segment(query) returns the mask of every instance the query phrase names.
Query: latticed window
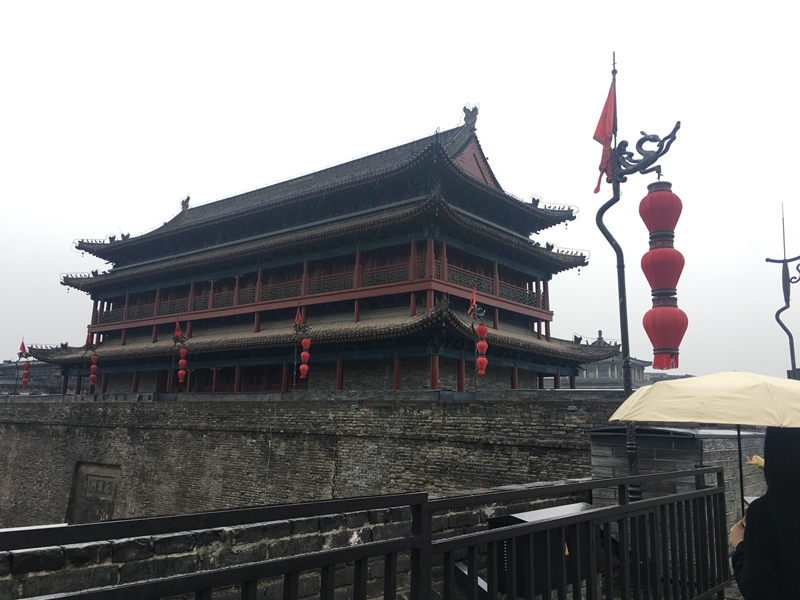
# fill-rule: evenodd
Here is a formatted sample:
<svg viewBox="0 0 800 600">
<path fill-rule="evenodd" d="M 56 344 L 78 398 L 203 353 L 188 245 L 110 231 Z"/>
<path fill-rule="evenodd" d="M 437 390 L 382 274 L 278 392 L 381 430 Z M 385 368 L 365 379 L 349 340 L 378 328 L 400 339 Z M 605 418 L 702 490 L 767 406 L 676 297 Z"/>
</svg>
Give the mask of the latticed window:
<svg viewBox="0 0 800 600">
<path fill-rule="evenodd" d="M 233 292 L 225 292 L 221 293 L 215 294 L 213 304 L 213 308 L 221 308 L 228 307 L 233 305 Z"/>
<path fill-rule="evenodd" d="M 369 270 L 362 272 L 361 285 L 368 286 L 380 285 L 404 281 L 408 281 L 408 265 L 404 263 L 396 265 Z"/>
<path fill-rule="evenodd" d="M 481 291 L 489 294 L 493 293 L 493 284 L 492 280 L 464 270 L 452 267 L 448 269 L 448 282 L 470 288 L 475 287 Z"/>
<path fill-rule="evenodd" d="M 353 276 L 351 272 L 339 275 L 316 278 L 309 280 L 309 293 L 313 294 L 352 289 L 353 285 Z"/>
<path fill-rule="evenodd" d="M 166 315 L 186 312 L 188 309 L 188 299 L 182 299 L 178 300 L 175 300 L 162 303 L 159 306 L 159 315 Z"/>
<path fill-rule="evenodd" d="M 255 289 L 246 289 L 240 290 L 239 297 L 239 301 L 238 299 L 239 304 L 246 304 L 251 303 L 255 301 Z"/>
<path fill-rule="evenodd" d="M 203 294 L 195 296 L 194 301 L 194 310 L 202 310 L 208 308 L 208 302 L 209 298 L 208 294 Z"/>
<path fill-rule="evenodd" d="M 537 296 L 535 292 L 514 286 L 500 283 L 500 297 L 516 302 L 532 306 L 537 306 Z"/>
<path fill-rule="evenodd" d="M 300 282 L 295 282 L 293 283 L 285 284 L 274 286 L 264 287 L 262 293 L 262 300 L 272 300 L 300 296 L 301 286 Z"/>
<path fill-rule="evenodd" d="M 123 316 L 123 309 L 113 309 L 113 310 L 102 313 L 101 318 L 101 323 L 111 323 L 121 321 Z"/>
<path fill-rule="evenodd" d="M 128 313 L 128 319 L 137 319 L 141 318 L 152 317 L 154 313 L 154 303 L 145 305 L 130 307 Z"/>
</svg>

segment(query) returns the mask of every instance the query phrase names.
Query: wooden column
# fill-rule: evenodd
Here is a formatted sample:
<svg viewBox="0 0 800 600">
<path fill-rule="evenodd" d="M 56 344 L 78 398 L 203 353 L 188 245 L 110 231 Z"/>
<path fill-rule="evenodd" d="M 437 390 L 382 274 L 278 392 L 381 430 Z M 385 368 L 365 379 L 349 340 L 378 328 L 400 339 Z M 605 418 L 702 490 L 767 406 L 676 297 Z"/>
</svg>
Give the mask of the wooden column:
<svg viewBox="0 0 800 600">
<path fill-rule="evenodd" d="M 256 288 L 254 294 L 254 302 L 260 302 L 262 298 L 263 274 L 263 269 L 259 268 L 257 273 L 257 277 Z"/>
<path fill-rule="evenodd" d="M 157 326 L 153 324 L 152 329 L 152 343 L 156 343 L 158 340 L 158 333 Z"/>
<path fill-rule="evenodd" d="M 430 389 L 435 390 L 439 388 L 439 356 L 435 354 L 430 356 Z"/>
<path fill-rule="evenodd" d="M 68 379 L 68 374 L 62 374 L 61 379 L 61 395 L 66 395 L 67 393 Z"/>
<path fill-rule="evenodd" d="M 416 293 L 412 291 L 410 294 L 410 316 L 413 317 L 416 315 Z"/>
<path fill-rule="evenodd" d="M 238 306 L 239 302 L 240 280 L 240 275 L 237 274 L 235 277 L 234 294 L 233 302 L 233 306 Z"/>
<path fill-rule="evenodd" d="M 122 329 L 121 334 L 121 344 L 122 346 L 126 345 L 126 339 L 127 329 Z"/>
<path fill-rule="evenodd" d="M 433 237 L 427 238 L 426 252 L 425 273 L 426 279 L 431 280 L 435 278 L 435 246 Z M 427 311 L 433 310 L 434 306 L 434 293 L 433 289 L 427 289 L 426 306 Z"/>
<path fill-rule="evenodd" d="M 511 367 L 511 389 L 517 389 L 519 388 L 518 377 L 518 368 L 516 365 Z"/>
<path fill-rule="evenodd" d="M 139 374 L 138 370 L 134 370 L 132 376 L 131 392 L 134 393 L 138 393 L 139 378 Z"/>
<path fill-rule="evenodd" d="M 536 335 L 537 333 L 537 339 L 542 339 L 542 321 L 539 319 L 537 319 L 535 325 Z"/>
<path fill-rule="evenodd" d="M 192 321 L 187 321 L 186 326 L 186 338 L 191 340 L 192 336 Z"/>
<path fill-rule="evenodd" d="M 569 388 L 571 389 L 575 389 L 577 388 L 576 377 L 577 376 L 571 375 L 569 377 Z"/>
<path fill-rule="evenodd" d="M 499 328 L 499 308 L 495 307 L 493 311 L 493 327 L 495 330 Z"/>
<path fill-rule="evenodd" d="M 417 279 L 417 261 L 416 242 L 412 241 L 410 245 L 409 262 L 409 271 L 408 280 L 413 281 Z"/>
<path fill-rule="evenodd" d="M 193 312 L 195 309 L 195 281 L 191 281 L 189 288 L 189 292 L 188 296 L 187 309 L 188 312 Z"/>
<path fill-rule="evenodd" d="M 307 260 L 305 260 L 302 267 L 302 271 L 301 296 L 307 296 L 309 288 L 309 265 Z"/>
<path fill-rule="evenodd" d="M 441 269 L 440 276 L 442 281 L 447 282 L 448 280 L 448 274 L 447 251 L 447 247 L 446 243 L 443 239 L 440 244 L 440 253 Z"/>
<path fill-rule="evenodd" d="M 289 392 L 289 383 L 290 367 L 289 363 L 282 363 L 281 388 L 281 392 Z"/>
<path fill-rule="evenodd" d="M 173 390 L 173 383 L 174 371 L 171 367 L 167 372 L 166 384 L 165 385 L 165 391 L 170 394 Z"/>
<path fill-rule="evenodd" d="M 78 372 L 76 378 L 75 393 L 76 395 L 80 395 L 82 391 L 82 382 L 83 376 L 79 373 Z"/>
<path fill-rule="evenodd" d="M 219 368 L 213 368 L 212 371 L 212 375 L 211 392 L 217 392 L 217 388 L 218 376 Z"/>
<path fill-rule="evenodd" d="M 254 314 L 253 332 L 256 333 L 260 332 L 260 312 L 256 311 Z"/>
<path fill-rule="evenodd" d="M 400 390 L 402 386 L 402 370 L 401 359 L 399 355 L 394 355 L 393 376 L 393 389 Z"/>
<path fill-rule="evenodd" d="M 343 390 L 343 363 L 342 359 L 337 359 L 336 364 L 336 390 Z"/>
<path fill-rule="evenodd" d="M 538 389 L 544 389 L 544 376 L 542 375 L 538 375 L 537 377 Z"/>
<path fill-rule="evenodd" d="M 556 373 L 554 376 L 554 389 L 561 389 L 561 378 L 560 374 Z"/>
<path fill-rule="evenodd" d="M 235 367 L 234 382 L 234 392 L 241 392 L 241 365 L 237 364 Z"/>
<path fill-rule="evenodd" d="M 550 321 L 545 321 L 545 339 L 548 341 L 552 340 L 551 339 L 551 325 Z"/>
<path fill-rule="evenodd" d="M 128 318 L 129 312 L 130 297 L 130 293 L 126 293 L 124 303 L 122 320 L 127 322 Z"/>
<path fill-rule="evenodd" d="M 462 356 L 458 361 L 457 384 L 457 392 L 465 392 L 466 367 L 466 359 Z"/>
<path fill-rule="evenodd" d="M 157 288 L 154 303 L 153 312 L 153 316 L 158 316 L 159 314 L 159 306 L 160 302 L 161 290 L 160 288 Z"/>
<path fill-rule="evenodd" d="M 93 303 L 92 314 L 91 312 L 90 323 L 91 325 L 95 325 L 99 322 L 100 318 L 99 311 L 100 311 L 99 300 L 95 299 Z"/>
<path fill-rule="evenodd" d="M 493 266 L 493 289 L 495 297 L 500 297 L 500 289 L 499 268 L 498 261 L 494 261 Z"/>
<path fill-rule="evenodd" d="M 103 372 L 101 376 L 101 380 L 100 393 L 105 394 L 107 389 L 107 383 L 108 377 L 107 372 Z"/>
<path fill-rule="evenodd" d="M 361 254 L 360 249 L 357 249 L 355 255 L 355 261 L 353 275 L 353 289 L 358 289 L 361 285 L 362 272 L 361 265 Z M 354 301 L 354 309 L 353 322 L 356 323 L 360 321 L 360 307 L 359 300 L 357 297 Z"/>
<path fill-rule="evenodd" d="M 212 280 L 208 283 L 210 284 L 208 300 L 208 303 L 206 308 L 209 309 L 213 308 L 214 302 L 214 281 Z"/>
</svg>

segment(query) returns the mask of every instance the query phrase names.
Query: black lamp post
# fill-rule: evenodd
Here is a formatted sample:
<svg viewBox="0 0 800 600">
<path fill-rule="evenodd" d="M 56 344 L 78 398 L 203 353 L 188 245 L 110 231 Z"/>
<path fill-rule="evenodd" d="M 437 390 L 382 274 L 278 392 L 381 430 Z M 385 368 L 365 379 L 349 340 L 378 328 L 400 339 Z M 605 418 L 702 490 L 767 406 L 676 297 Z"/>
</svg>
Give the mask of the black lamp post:
<svg viewBox="0 0 800 600">
<path fill-rule="evenodd" d="M 781 314 L 790 307 L 790 286 L 800 281 L 800 263 L 795 268 L 799 274 L 796 276 L 790 276 L 789 264 L 800 261 L 800 255 L 792 258 L 787 259 L 785 251 L 785 228 L 783 234 L 784 244 L 784 259 L 773 259 L 767 258 L 766 261 L 772 263 L 777 263 L 782 265 L 782 287 L 784 299 L 784 306 L 779 309 L 775 314 L 775 318 L 779 325 L 787 335 L 789 342 L 790 359 L 791 369 L 787 374 L 789 379 L 800 380 L 800 371 L 797 370 L 793 336 L 791 332 L 781 319 Z"/>
<path fill-rule="evenodd" d="M 632 394 L 632 388 L 624 258 L 622 248 L 603 222 L 604 214 L 621 199 L 621 183 L 627 181 L 627 176 L 636 173 L 645 174 L 655 172 L 661 178 L 661 167 L 655 164 L 660 157 L 667 153 L 680 127 L 680 120 L 665 138 L 643 132 L 635 147 L 640 158 L 635 157 L 633 152 L 629 151 L 627 141 L 616 142 L 616 107 L 615 82 L 616 70 L 615 65 L 612 71 L 612 88 L 598 128 L 599 133 L 604 119 L 613 123 L 611 131 L 607 132 L 613 135 L 613 146 L 607 160 L 604 152 L 604 164 L 600 164 L 607 176 L 607 181 L 612 184 L 612 197 L 599 208 L 596 217 L 596 224 L 614 251 L 617 259 L 617 275 L 624 393 L 626 398 Z M 626 425 L 626 450 L 630 475 L 638 475 L 638 454 L 635 424 L 629 421 Z M 605 144 L 596 131 L 595 139 Z M 632 496 L 637 493 L 632 490 L 631 499 L 639 499 Z M 605 113 L 610 108 L 614 115 Z"/>
</svg>

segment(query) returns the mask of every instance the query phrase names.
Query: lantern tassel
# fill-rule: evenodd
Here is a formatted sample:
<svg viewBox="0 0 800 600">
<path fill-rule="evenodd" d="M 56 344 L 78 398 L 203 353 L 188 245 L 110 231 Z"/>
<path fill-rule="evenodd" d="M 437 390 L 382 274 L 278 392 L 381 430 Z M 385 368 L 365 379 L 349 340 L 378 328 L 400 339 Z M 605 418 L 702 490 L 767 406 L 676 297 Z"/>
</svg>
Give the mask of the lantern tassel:
<svg viewBox="0 0 800 600">
<path fill-rule="evenodd" d="M 654 354 L 654 359 L 652 365 L 652 369 L 663 370 L 667 370 L 679 368 L 679 355 L 676 351 L 675 353 L 658 353 Z"/>
</svg>

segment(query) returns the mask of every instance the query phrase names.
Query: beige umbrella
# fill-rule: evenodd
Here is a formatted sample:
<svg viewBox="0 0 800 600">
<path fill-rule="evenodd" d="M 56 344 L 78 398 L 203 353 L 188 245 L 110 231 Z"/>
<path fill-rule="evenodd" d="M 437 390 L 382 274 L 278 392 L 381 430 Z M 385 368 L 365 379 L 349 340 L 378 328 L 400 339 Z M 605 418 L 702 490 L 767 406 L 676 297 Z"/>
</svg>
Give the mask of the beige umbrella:
<svg viewBox="0 0 800 600">
<path fill-rule="evenodd" d="M 781 427 L 800 427 L 800 381 L 773 377 L 740 371 L 732 371 L 710 375 L 663 381 L 640 388 L 629 397 L 608 420 L 637 421 L 713 423 Z"/>
<path fill-rule="evenodd" d="M 800 381 L 773 377 L 746 372 L 732 371 L 703 376 L 663 381 L 640 388 L 621 404 L 609 420 L 632 421 L 735 424 L 737 428 L 740 491 L 743 513 L 744 509 L 744 493 L 740 425 L 787 427 L 800 427 Z"/>
</svg>

